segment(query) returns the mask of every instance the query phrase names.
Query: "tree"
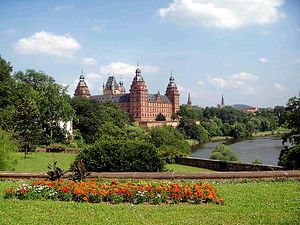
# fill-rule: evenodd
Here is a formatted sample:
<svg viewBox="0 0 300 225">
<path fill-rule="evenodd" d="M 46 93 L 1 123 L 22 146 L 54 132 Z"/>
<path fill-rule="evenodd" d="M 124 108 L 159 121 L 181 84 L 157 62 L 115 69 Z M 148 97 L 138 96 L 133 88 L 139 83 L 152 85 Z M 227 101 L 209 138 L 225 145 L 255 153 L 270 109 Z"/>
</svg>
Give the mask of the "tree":
<svg viewBox="0 0 300 225">
<path fill-rule="evenodd" d="M 27 84 L 36 92 L 35 99 L 36 104 L 40 119 L 40 124 L 42 128 L 40 143 L 43 144 L 49 144 L 55 142 L 59 142 L 63 140 L 65 136 L 65 131 L 60 126 L 60 122 L 64 122 L 72 120 L 74 117 L 74 112 L 69 102 L 69 98 L 66 92 L 66 88 L 62 87 L 63 86 L 57 84 L 53 78 L 47 75 L 40 71 L 38 72 L 34 70 L 26 70 L 26 72 L 24 73 L 20 71 L 14 74 L 14 78 L 15 78 L 18 84 Z"/>
<path fill-rule="evenodd" d="M 162 146 L 174 146 L 177 150 L 180 156 L 187 155 L 189 155 L 191 152 L 190 148 L 186 140 L 185 140 L 183 135 L 176 129 L 170 126 L 165 126 L 161 127 L 155 127 L 148 131 L 149 138 L 149 142 L 153 144 L 154 144 L 154 146 L 158 148 Z"/>
<path fill-rule="evenodd" d="M 28 153 L 39 141 L 39 137 L 42 131 L 40 120 L 40 116 L 37 105 L 35 101 L 35 97 L 36 93 L 29 85 L 25 84 L 20 84 L 18 85 L 20 92 L 20 99 L 16 107 L 14 118 L 15 120 L 14 125 L 14 129 L 16 138 L 20 141 L 21 147 L 24 152 L 26 158 Z"/>
<path fill-rule="evenodd" d="M 157 114 L 157 115 L 155 119 L 157 121 L 166 121 L 166 117 L 161 113 Z"/>
<path fill-rule="evenodd" d="M 11 170 L 14 168 L 15 160 L 13 153 L 16 152 L 17 152 L 17 148 L 18 144 L 13 138 L 13 137 L 10 133 L 3 131 L 5 130 L 0 129 L 0 170 Z"/>
<path fill-rule="evenodd" d="M 97 139 L 101 138 L 101 136 L 108 136 L 120 134 L 122 134 L 117 136 L 119 137 L 124 135 L 124 129 L 129 123 L 129 117 L 127 113 L 119 109 L 116 105 L 111 103 L 105 104 L 100 103 L 96 100 L 90 99 L 83 97 L 73 97 L 71 101 L 71 105 L 75 111 L 76 117 L 73 124 L 75 128 L 80 130 L 80 132 L 86 143 L 90 144 L 95 143 Z M 110 132 L 106 134 L 105 132 Z"/>
<path fill-rule="evenodd" d="M 210 159 L 214 159 L 224 161 L 238 161 L 239 159 L 239 157 L 230 147 L 223 144 L 220 144 L 213 150 L 210 156 Z"/>
<path fill-rule="evenodd" d="M 292 145 L 289 147 L 284 147 L 280 154 L 279 159 L 279 165 L 289 169 L 300 169 L 300 95 L 299 93 L 299 97 L 294 97 L 290 98 L 285 109 L 285 112 L 283 118 L 289 129 L 291 129 L 291 130 L 288 134 L 283 137 L 283 143 L 287 142 L 288 140 L 291 144 Z"/>
</svg>

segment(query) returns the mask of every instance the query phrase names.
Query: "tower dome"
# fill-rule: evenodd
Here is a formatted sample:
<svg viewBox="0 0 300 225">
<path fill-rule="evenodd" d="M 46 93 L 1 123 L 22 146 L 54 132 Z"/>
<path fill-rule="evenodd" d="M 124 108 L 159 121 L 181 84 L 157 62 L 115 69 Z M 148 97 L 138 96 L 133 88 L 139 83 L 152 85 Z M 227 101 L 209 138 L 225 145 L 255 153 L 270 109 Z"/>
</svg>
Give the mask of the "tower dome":
<svg viewBox="0 0 300 225">
<path fill-rule="evenodd" d="M 174 78 L 172 73 L 171 72 L 171 77 L 169 78 L 169 82 L 168 86 L 169 88 L 176 87 L 175 78 Z"/>
<path fill-rule="evenodd" d="M 142 77 L 140 68 L 138 67 L 136 70 L 135 74 L 136 72 L 136 74 L 134 78 L 134 81 L 143 81 L 143 77 Z"/>
<path fill-rule="evenodd" d="M 74 96 L 83 96 L 88 97 L 90 96 L 90 92 L 87 85 L 85 81 L 85 78 L 83 74 L 81 74 L 79 78 L 79 81 L 77 87 L 75 91 Z"/>
</svg>

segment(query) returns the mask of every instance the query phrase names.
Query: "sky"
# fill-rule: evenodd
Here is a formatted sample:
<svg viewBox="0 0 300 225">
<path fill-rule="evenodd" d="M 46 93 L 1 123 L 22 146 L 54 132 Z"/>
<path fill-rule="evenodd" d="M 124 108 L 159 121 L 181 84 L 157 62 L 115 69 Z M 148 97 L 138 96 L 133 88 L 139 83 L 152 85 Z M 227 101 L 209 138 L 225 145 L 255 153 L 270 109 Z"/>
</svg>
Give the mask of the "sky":
<svg viewBox="0 0 300 225">
<path fill-rule="evenodd" d="M 290 97 L 298 95 L 300 88 L 300 0 L 142 0 L 94 0 L 84 1 L 75 0 L 69 1 L 41 0 L 0 0 L 0 55 L 11 63 L 15 71 L 30 69 L 35 69 L 53 77 L 60 84 L 69 86 L 68 91 L 72 96 L 82 70 L 92 95 L 102 94 L 102 85 L 110 75 L 115 75 L 117 81 L 122 80 L 128 92 L 138 63 L 147 86 L 149 93 L 164 93 L 172 72 L 180 92 L 180 99 L 182 104 L 186 103 L 188 94 L 190 91 L 193 105 L 205 106 L 217 106 L 223 93 L 226 105 L 243 104 L 259 107 L 273 107 L 277 105 L 285 105 Z"/>
</svg>

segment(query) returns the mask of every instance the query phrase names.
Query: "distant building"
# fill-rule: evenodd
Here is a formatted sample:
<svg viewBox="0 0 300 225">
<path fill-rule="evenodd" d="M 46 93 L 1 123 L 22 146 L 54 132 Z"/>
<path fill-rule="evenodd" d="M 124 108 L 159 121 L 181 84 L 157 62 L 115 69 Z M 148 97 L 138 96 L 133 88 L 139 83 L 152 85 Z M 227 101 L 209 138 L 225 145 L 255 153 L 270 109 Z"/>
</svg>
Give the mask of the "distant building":
<svg viewBox="0 0 300 225">
<path fill-rule="evenodd" d="M 164 95 L 161 95 L 159 90 L 157 94 L 149 94 L 144 80 L 142 76 L 140 68 L 137 68 L 128 94 L 126 92 L 122 82 L 117 83 L 114 76 L 109 77 L 105 85 L 103 85 L 103 95 L 98 95 L 90 96 L 88 89 L 83 76 L 80 76 L 80 80 L 75 92 L 74 96 L 83 96 L 90 97 L 97 100 L 102 103 L 107 102 L 114 102 L 123 110 L 129 113 L 133 117 L 134 121 L 146 127 L 155 126 L 161 124 L 165 124 L 174 126 L 178 125 L 178 120 L 173 120 L 174 116 L 179 110 L 179 92 L 172 73 Z M 156 121 L 156 116 L 161 113 L 166 117 L 166 121 Z"/>
<path fill-rule="evenodd" d="M 189 91 L 187 103 L 188 106 L 192 106 L 191 98 L 190 93 Z"/>
<path fill-rule="evenodd" d="M 225 105 L 224 101 L 224 97 L 222 93 L 222 95 L 221 104 L 218 104 L 217 107 L 219 108 L 223 108 Z"/>
<path fill-rule="evenodd" d="M 90 97 L 91 95 L 88 87 L 85 81 L 85 77 L 81 73 L 79 80 L 79 82 L 75 90 L 74 96 L 79 96 Z"/>
<path fill-rule="evenodd" d="M 244 112 L 256 113 L 258 110 L 258 108 L 254 107 L 249 107 L 242 110 Z"/>
</svg>

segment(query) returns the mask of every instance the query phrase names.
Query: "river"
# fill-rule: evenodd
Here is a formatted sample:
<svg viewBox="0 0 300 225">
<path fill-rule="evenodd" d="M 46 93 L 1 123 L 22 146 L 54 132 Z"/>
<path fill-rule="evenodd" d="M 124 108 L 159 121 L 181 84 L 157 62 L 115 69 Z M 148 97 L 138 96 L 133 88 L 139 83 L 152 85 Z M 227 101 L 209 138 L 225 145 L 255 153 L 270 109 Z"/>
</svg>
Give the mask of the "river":
<svg viewBox="0 0 300 225">
<path fill-rule="evenodd" d="M 225 142 L 226 145 L 230 146 L 231 149 L 238 154 L 240 158 L 240 162 L 250 163 L 256 159 L 260 160 L 263 164 L 274 165 L 278 165 L 278 160 L 281 150 L 283 147 L 281 138 L 268 136 L 269 137 L 263 137 L 245 140 L 241 140 L 235 141 Z M 210 142 L 201 146 L 197 149 L 192 151 L 194 152 L 190 155 L 193 157 L 205 158 L 209 158 L 212 151 L 216 146 L 223 142 Z"/>
</svg>

